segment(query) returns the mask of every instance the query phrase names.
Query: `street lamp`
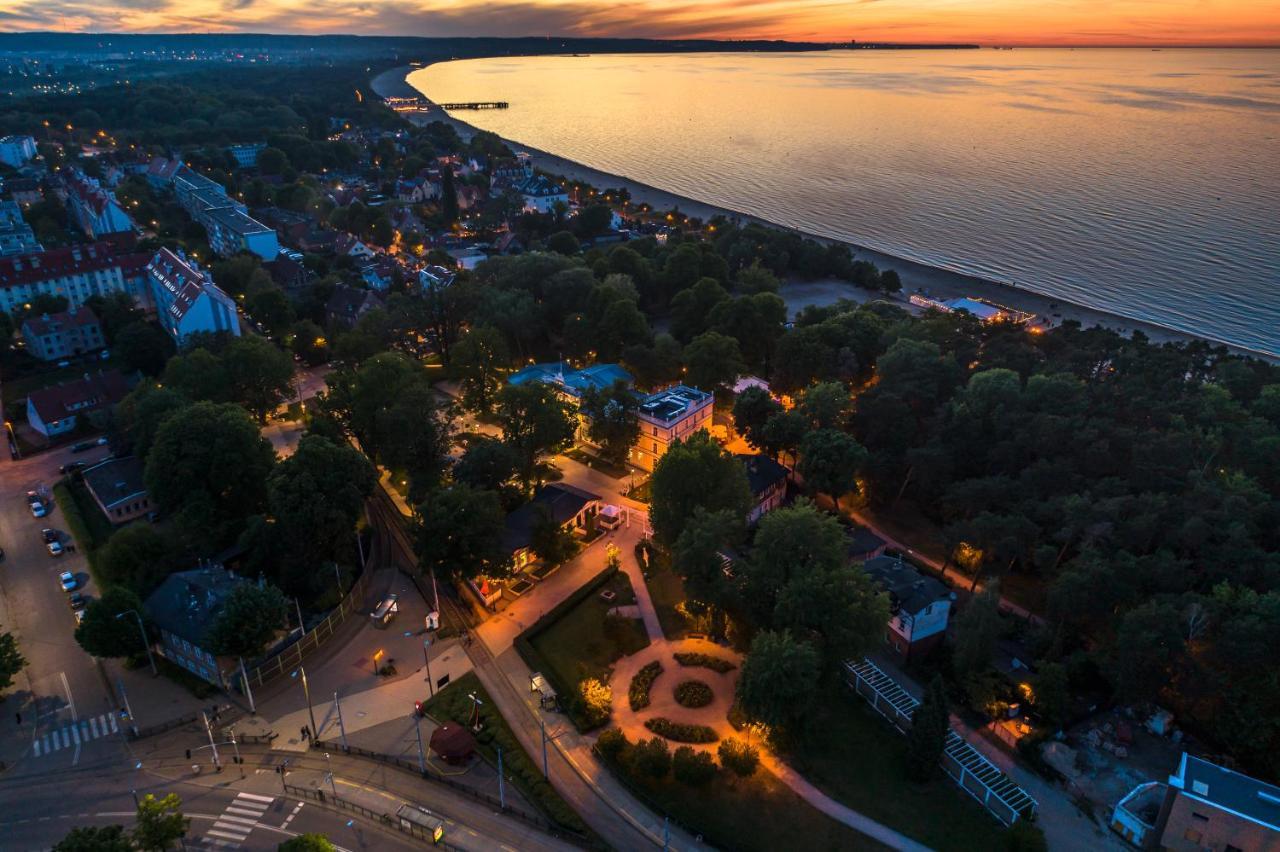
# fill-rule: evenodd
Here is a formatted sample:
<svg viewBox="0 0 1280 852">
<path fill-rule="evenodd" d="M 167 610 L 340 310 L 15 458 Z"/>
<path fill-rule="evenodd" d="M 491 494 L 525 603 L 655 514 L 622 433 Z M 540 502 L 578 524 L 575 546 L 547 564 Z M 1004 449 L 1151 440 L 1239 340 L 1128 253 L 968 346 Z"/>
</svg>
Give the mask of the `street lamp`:
<svg viewBox="0 0 1280 852">
<path fill-rule="evenodd" d="M 292 673 L 290 677 L 296 677 L 300 674 L 303 688 L 307 703 L 311 727 L 312 743 L 318 734 L 313 709 L 309 692 L 309 688 L 305 671 L 305 667 L 300 666 L 298 670 Z"/>
<path fill-rule="evenodd" d="M 114 616 L 117 620 L 131 614 L 136 618 L 148 657 L 153 676 L 158 676 L 158 670 L 145 629 L 143 621 L 140 615 L 136 609 L 129 609 Z"/>
</svg>

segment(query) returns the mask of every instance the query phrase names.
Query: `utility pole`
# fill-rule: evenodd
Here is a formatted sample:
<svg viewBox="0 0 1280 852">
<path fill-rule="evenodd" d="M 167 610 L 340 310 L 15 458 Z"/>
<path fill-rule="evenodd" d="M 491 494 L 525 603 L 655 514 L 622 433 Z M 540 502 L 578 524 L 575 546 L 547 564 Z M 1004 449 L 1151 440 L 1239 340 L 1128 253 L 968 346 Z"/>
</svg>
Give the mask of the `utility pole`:
<svg viewBox="0 0 1280 852">
<path fill-rule="evenodd" d="M 347 740 L 340 702 L 337 690 L 334 693 L 334 702 L 340 729 L 344 752 L 349 752 L 349 746 Z"/>
<path fill-rule="evenodd" d="M 429 649 L 431 642 L 429 636 L 424 636 L 423 642 L 424 656 L 424 660 L 426 671 L 426 679 L 429 685 L 430 698 L 434 698 L 434 683 L 431 674 L 429 660 Z"/>
<path fill-rule="evenodd" d="M 328 768 L 329 779 L 331 783 L 331 790 L 336 800 L 337 797 L 336 784 L 331 764 L 330 756 L 327 751 L 325 754 L 326 763 Z"/>
<path fill-rule="evenodd" d="M 304 623 L 298 599 L 294 597 L 295 607 L 300 627 L 301 635 L 305 638 L 306 632 L 305 623 Z"/>
<path fill-rule="evenodd" d="M 420 772 L 425 776 L 426 772 L 425 763 L 425 758 L 420 728 L 420 718 L 415 712 L 414 716 L 415 732 L 417 740 L 417 744 L 419 760 Z"/>
<path fill-rule="evenodd" d="M 246 694 L 249 701 L 252 715 L 256 715 L 256 707 L 249 681 L 246 667 L 242 656 L 239 658 L 242 678 Z"/>
<path fill-rule="evenodd" d="M 215 766 L 220 772 L 221 766 L 215 741 L 213 736 L 209 719 L 206 712 L 202 711 L 201 712 L 212 752 L 213 760 Z"/>
<path fill-rule="evenodd" d="M 307 679 L 305 671 L 305 667 L 300 666 L 298 671 L 301 675 L 301 680 L 306 698 L 311 726 L 310 727 L 312 743 L 318 735 L 318 732 L 315 721 L 314 713 L 311 701 Z"/>
<path fill-rule="evenodd" d="M 505 792 L 502 753 L 501 747 L 497 745 L 498 774 L 500 801 L 500 808 L 505 811 Z"/>
<path fill-rule="evenodd" d="M 119 619 L 129 614 L 134 615 L 137 621 L 141 635 L 148 657 L 153 676 L 158 676 L 158 669 L 153 654 L 150 643 L 148 639 L 143 621 L 139 613 L 134 609 L 130 609 L 116 614 L 114 618 Z"/>
<path fill-rule="evenodd" d="M 239 769 L 241 779 L 245 779 L 245 775 L 242 762 L 238 748 L 238 741 L 233 727 L 229 729 L 231 744 L 233 745 L 235 761 Z"/>
<path fill-rule="evenodd" d="M 138 729 L 129 701 L 122 679 L 118 677 L 117 682 L 125 705 L 125 709 L 130 721 L 130 726 L 133 730 L 135 736 L 137 735 Z"/>
</svg>

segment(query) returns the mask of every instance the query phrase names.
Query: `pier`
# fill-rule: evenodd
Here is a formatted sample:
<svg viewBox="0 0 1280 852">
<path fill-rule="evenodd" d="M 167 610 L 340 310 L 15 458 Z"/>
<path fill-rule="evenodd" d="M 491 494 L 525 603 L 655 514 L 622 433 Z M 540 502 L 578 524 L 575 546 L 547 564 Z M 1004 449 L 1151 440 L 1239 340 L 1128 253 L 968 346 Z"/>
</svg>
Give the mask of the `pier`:
<svg viewBox="0 0 1280 852">
<path fill-rule="evenodd" d="M 507 109 L 510 103 L 503 101 L 479 101 L 475 102 L 439 103 L 439 107 L 445 110 L 475 110 L 498 109 Z"/>
</svg>

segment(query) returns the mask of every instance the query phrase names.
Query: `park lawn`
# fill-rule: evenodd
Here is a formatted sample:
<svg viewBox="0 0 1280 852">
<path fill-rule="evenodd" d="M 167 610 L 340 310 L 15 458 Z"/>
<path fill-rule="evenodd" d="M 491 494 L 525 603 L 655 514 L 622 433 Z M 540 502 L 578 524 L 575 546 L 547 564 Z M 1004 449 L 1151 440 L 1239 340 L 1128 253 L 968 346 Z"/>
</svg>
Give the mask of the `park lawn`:
<svg viewBox="0 0 1280 852">
<path fill-rule="evenodd" d="M 937 850 L 1001 849 L 1003 830 L 998 822 L 950 781 L 939 768 L 937 778 L 923 786 L 909 780 L 905 772 L 907 741 L 859 699 L 839 687 L 836 692 L 823 691 L 809 716 L 811 734 L 806 741 L 795 747 L 787 757 L 792 766 L 813 784 L 842 803 Z"/>
<path fill-rule="evenodd" d="M 611 604 L 606 604 L 597 593 L 584 598 L 531 640 L 532 647 L 543 659 L 559 682 L 575 689 L 582 680 L 592 678 L 606 680 L 613 663 L 622 657 L 635 653 L 648 645 L 648 638 L 641 619 L 623 619 L 613 628 L 606 628 L 606 613 L 611 606 L 634 604 L 635 595 L 627 575 L 619 571 L 600 588 L 614 591 L 618 598 Z"/>
<path fill-rule="evenodd" d="M 665 637 L 669 639 L 680 639 L 689 632 L 688 619 L 677 608 L 685 599 L 683 579 L 670 568 L 668 558 L 655 555 L 645 576 L 647 586 Z"/>
<path fill-rule="evenodd" d="M 690 832 L 702 835 L 709 844 L 720 849 L 747 852 L 771 852 L 801 848 L 815 852 L 827 850 L 878 850 L 888 848 L 821 812 L 806 802 L 771 773 L 762 768 L 745 780 L 721 769 L 707 786 L 692 788 L 669 777 L 661 781 L 634 776 L 621 767 L 614 765 L 610 768 L 656 812 L 667 816 Z"/>
<path fill-rule="evenodd" d="M 593 840 L 590 831 L 577 814 L 544 779 L 540 768 L 521 745 L 474 672 L 469 672 L 425 702 L 425 712 L 438 721 L 450 720 L 469 726 L 476 708 L 469 696 L 474 694 L 482 703 L 478 706 L 483 728 L 476 738 L 478 749 L 492 766 L 497 764 L 497 748 L 501 746 L 505 774 L 519 789 L 528 801 L 533 802 L 552 820 L 567 829 Z"/>
</svg>

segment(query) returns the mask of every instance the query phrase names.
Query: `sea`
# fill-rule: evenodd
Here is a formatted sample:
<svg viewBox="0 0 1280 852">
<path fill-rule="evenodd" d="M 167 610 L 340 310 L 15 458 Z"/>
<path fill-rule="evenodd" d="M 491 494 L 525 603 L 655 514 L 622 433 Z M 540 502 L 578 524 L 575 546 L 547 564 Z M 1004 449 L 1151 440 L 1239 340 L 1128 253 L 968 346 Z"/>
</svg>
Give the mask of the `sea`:
<svg viewBox="0 0 1280 852">
<path fill-rule="evenodd" d="M 413 73 L 408 82 L 437 102 L 502 100 L 509 109 L 455 113 L 458 118 L 511 140 L 674 193 L 805 231 L 1273 355 L 1280 355 L 1280 49 L 1124 49 L 836 50 L 818 52 L 555 56 L 477 59 L 435 64 Z"/>
</svg>

